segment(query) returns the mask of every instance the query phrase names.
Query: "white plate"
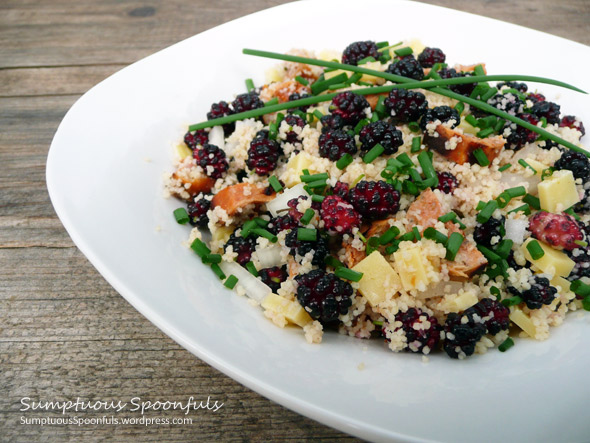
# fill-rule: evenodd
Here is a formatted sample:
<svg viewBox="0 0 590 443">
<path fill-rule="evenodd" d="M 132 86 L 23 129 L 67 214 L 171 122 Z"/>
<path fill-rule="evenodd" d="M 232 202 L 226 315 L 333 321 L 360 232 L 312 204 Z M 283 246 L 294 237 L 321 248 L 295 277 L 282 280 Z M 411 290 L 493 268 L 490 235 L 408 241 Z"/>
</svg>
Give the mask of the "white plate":
<svg viewBox="0 0 590 443">
<path fill-rule="evenodd" d="M 115 289 L 159 328 L 195 355 L 257 392 L 293 410 L 341 430 L 370 440 L 517 441 L 587 441 L 590 425 L 585 415 L 589 404 L 590 316 L 569 315 L 564 326 L 555 329 L 547 342 L 517 340 L 515 347 L 503 355 L 496 350 L 458 362 L 443 355 L 433 356 L 426 365 L 419 356 L 391 353 L 379 340 L 368 342 L 328 333 L 321 345 L 307 345 L 299 329 L 278 329 L 244 299 L 227 290 L 183 243 L 189 228 L 176 224 L 171 213 L 181 203 L 162 199 L 161 172 L 171 169 L 171 143 L 183 135 L 187 124 L 202 121 L 211 103 L 244 91 L 244 78 L 252 77 L 261 85 L 264 70 L 274 62 L 241 55 L 242 47 L 284 51 L 293 47 L 342 49 L 352 41 L 366 39 L 395 41 L 418 36 L 426 44 L 443 48 L 450 62 L 486 62 L 490 73 L 517 73 L 555 77 L 590 91 L 590 78 L 581 64 L 590 59 L 590 48 L 573 42 L 509 24 L 446 9 L 411 2 L 381 1 L 333 1 L 292 3 L 257 13 L 202 33 L 129 66 L 90 90 L 71 108 L 56 133 L 47 160 L 47 183 L 55 209 L 74 242 Z M 559 92 L 563 111 L 590 122 L 590 102 L 584 95 L 543 86 L 549 97 Z"/>
</svg>

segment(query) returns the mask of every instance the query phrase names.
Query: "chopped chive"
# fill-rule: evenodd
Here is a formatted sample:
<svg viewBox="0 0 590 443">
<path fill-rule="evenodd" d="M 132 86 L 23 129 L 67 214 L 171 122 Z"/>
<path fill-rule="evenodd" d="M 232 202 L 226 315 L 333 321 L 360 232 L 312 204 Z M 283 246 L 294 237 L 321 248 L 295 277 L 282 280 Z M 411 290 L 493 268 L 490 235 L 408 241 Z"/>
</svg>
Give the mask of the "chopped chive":
<svg viewBox="0 0 590 443">
<path fill-rule="evenodd" d="M 504 119 L 499 118 L 495 125 L 494 126 L 494 131 L 499 133 L 502 129 L 504 126 L 506 122 Z"/>
<path fill-rule="evenodd" d="M 526 247 L 531 256 L 533 260 L 537 260 L 543 257 L 545 253 L 543 249 L 537 240 L 533 240 L 528 243 Z"/>
<path fill-rule="evenodd" d="M 509 162 L 508 164 L 504 165 L 497 170 L 500 172 L 502 172 L 508 169 L 512 166 Z"/>
<path fill-rule="evenodd" d="M 353 162 L 353 158 L 351 154 L 347 153 L 345 153 L 336 163 L 337 168 L 341 170 L 345 169 L 345 168 Z"/>
<path fill-rule="evenodd" d="M 358 135 L 364 126 L 365 126 L 371 122 L 367 119 L 363 119 L 359 121 L 359 123 L 355 126 L 354 131 L 355 135 Z"/>
<path fill-rule="evenodd" d="M 491 286 L 490 289 L 490 294 L 495 296 L 497 301 L 499 301 L 501 297 L 501 292 L 499 288 L 495 286 Z"/>
<path fill-rule="evenodd" d="M 389 243 L 395 239 L 400 233 L 400 231 L 398 227 L 392 226 L 383 234 L 379 237 L 379 241 L 380 245 L 385 245 Z"/>
<path fill-rule="evenodd" d="M 321 179 L 323 180 L 318 180 L 310 182 L 306 185 L 311 189 L 322 188 L 326 186 L 327 184 L 326 179 Z"/>
<path fill-rule="evenodd" d="M 394 244 L 385 248 L 385 253 L 388 255 L 390 255 L 397 251 L 399 249 L 399 245 L 398 244 Z"/>
<path fill-rule="evenodd" d="M 480 211 L 484 208 L 486 203 L 482 201 L 478 202 L 478 203 L 476 207 L 476 210 Z"/>
<path fill-rule="evenodd" d="M 312 209 L 307 209 L 304 214 L 301 218 L 300 221 L 302 225 L 305 225 L 309 224 L 315 215 L 315 211 Z"/>
<path fill-rule="evenodd" d="M 245 222 L 241 230 L 241 235 L 243 238 L 247 238 L 250 234 L 252 230 L 258 226 L 255 220 L 250 220 L 246 222 Z"/>
<path fill-rule="evenodd" d="M 356 83 L 362 78 L 363 74 L 359 73 L 354 73 L 354 74 L 350 76 L 348 80 L 345 82 L 349 85 Z"/>
<path fill-rule="evenodd" d="M 305 112 L 302 111 L 298 109 L 294 110 L 292 110 L 291 113 L 305 120 L 306 116 Z"/>
<path fill-rule="evenodd" d="M 504 191 L 505 192 L 512 198 L 514 198 L 526 195 L 526 188 L 523 186 L 520 186 L 516 187 L 510 188 Z"/>
<path fill-rule="evenodd" d="M 210 254 L 202 258 L 202 262 L 206 264 L 219 263 L 221 262 L 222 258 L 220 254 Z"/>
<path fill-rule="evenodd" d="M 541 179 L 542 181 L 549 177 L 550 177 L 553 175 L 554 169 L 553 167 L 549 167 L 549 168 L 544 169 L 541 174 Z"/>
<path fill-rule="evenodd" d="M 464 240 L 464 236 L 457 232 L 453 232 L 449 237 L 446 246 L 446 254 L 445 258 L 450 261 L 454 261 L 459 250 Z"/>
<path fill-rule="evenodd" d="M 470 114 L 465 117 L 465 121 L 474 127 L 478 127 L 478 120 L 471 114 Z"/>
<path fill-rule="evenodd" d="M 530 194 L 528 194 L 523 197 L 523 202 L 524 202 L 528 204 L 533 208 L 537 210 L 540 210 L 540 202 L 539 198 L 534 196 Z"/>
<path fill-rule="evenodd" d="M 497 119 L 496 117 L 492 115 L 478 120 L 478 124 L 480 128 L 484 129 L 492 127 L 497 123 Z"/>
<path fill-rule="evenodd" d="M 451 211 L 452 212 L 450 212 L 439 217 L 438 216 L 438 220 L 444 223 L 454 220 L 457 218 L 457 214 L 456 213 Z"/>
<path fill-rule="evenodd" d="M 218 264 L 214 263 L 212 265 L 211 263 L 211 268 L 216 275 L 217 275 L 219 279 L 223 280 L 227 277 L 226 276 Z"/>
<path fill-rule="evenodd" d="M 473 71 L 475 75 L 485 75 L 485 71 L 482 65 L 481 64 L 474 67 Z"/>
<path fill-rule="evenodd" d="M 338 84 L 339 83 L 343 84 L 348 79 L 348 75 L 345 73 L 341 73 L 329 79 L 325 80 L 319 80 L 315 82 L 311 85 L 311 91 L 313 95 L 317 95 L 324 91 L 328 89 L 330 85 Z"/>
<path fill-rule="evenodd" d="M 377 143 L 368 153 L 364 155 L 363 160 L 363 162 L 367 164 L 371 163 L 384 152 L 384 148 L 381 144 Z"/>
<path fill-rule="evenodd" d="M 224 285 L 225 286 L 230 289 L 233 289 L 237 283 L 238 282 L 238 278 L 234 275 L 232 274 L 225 280 Z"/>
<path fill-rule="evenodd" d="M 379 50 L 383 48 L 386 48 L 389 44 L 389 42 L 387 41 L 381 41 L 383 42 L 378 42 L 377 41 L 376 46 L 378 49 Z"/>
<path fill-rule="evenodd" d="M 432 227 L 430 227 L 425 230 L 424 229 L 423 236 L 428 239 L 429 239 L 441 244 L 446 245 L 448 240 L 447 236 Z"/>
<path fill-rule="evenodd" d="M 432 69 L 431 69 L 428 75 L 429 78 L 436 80 L 441 79 L 441 77 L 436 70 Z"/>
<path fill-rule="evenodd" d="M 270 100 L 264 103 L 264 106 L 273 106 L 278 104 L 279 102 L 277 97 L 275 97 Z"/>
<path fill-rule="evenodd" d="M 546 117 L 542 116 L 544 117 L 541 117 L 542 126 L 543 128 L 547 127 L 547 121 Z"/>
<path fill-rule="evenodd" d="M 404 193 L 412 195 L 418 195 L 420 192 L 416 184 L 408 180 L 404 180 L 402 183 L 402 189 Z"/>
<path fill-rule="evenodd" d="M 517 207 L 507 212 L 509 213 L 513 213 L 522 212 L 526 215 L 530 215 L 531 213 L 530 207 L 528 204 L 524 204 L 522 205 Z"/>
<path fill-rule="evenodd" d="M 297 233 L 297 240 L 302 241 L 316 241 L 317 239 L 317 233 L 316 229 L 304 228 L 298 228 Z"/>
<path fill-rule="evenodd" d="M 300 76 L 296 76 L 295 79 L 297 82 L 305 86 L 308 86 L 309 82 L 308 80 Z"/>
<path fill-rule="evenodd" d="M 432 160 L 429 155 L 427 151 L 422 151 L 418 156 L 418 161 L 422 169 L 423 174 L 427 178 L 436 177 L 437 175 L 433 165 Z"/>
<path fill-rule="evenodd" d="M 313 111 L 313 115 L 318 119 L 316 120 L 321 120 L 321 118 L 325 115 L 322 112 L 317 109 Z"/>
<path fill-rule="evenodd" d="M 248 92 L 250 92 L 255 89 L 255 86 L 253 80 L 249 78 L 248 77 L 245 81 L 246 88 Z"/>
<path fill-rule="evenodd" d="M 507 307 L 514 306 L 518 305 L 522 303 L 522 298 L 519 296 L 513 296 L 513 297 L 505 299 L 501 301 L 502 304 Z"/>
<path fill-rule="evenodd" d="M 499 244 L 497 248 L 496 246 L 495 252 L 501 257 L 505 259 L 507 258 L 510 252 L 513 245 L 513 241 L 510 239 L 503 239 Z"/>
<path fill-rule="evenodd" d="M 335 84 L 330 84 L 328 87 L 329 90 L 336 90 L 344 88 L 348 86 L 348 84 L 346 83 L 333 83 Z"/>
<path fill-rule="evenodd" d="M 518 159 L 518 163 L 525 168 L 530 168 L 535 174 L 537 173 L 536 169 L 535 169 L 527 163 L 524 159 L 520 159 L 519 161 Z"/>
<path fill-rule="evenodd" d="M 485 138 L 491 135 L 494 131 L 494 129 L 492 128 L 487 128 L 478 132 L 476 135 L 479 138 Z M 483 152 L 480 147 L 477 149 L 483 153 Z M 487 164 L 481 166 L 487 166 L 488 163 L 489 165 L 489 161 L 488 159 Z"/>
<path fill-rule="evenodd" d="M 255 228 L 251 230 L 251 232 L 259 236 L 267 239 L 272 243 L 276 243 L 277 241 L 277 236 L 273 234 L 267 230 L 262 228 Z"/>
<path fill-rule="evenodd" d="M 329 177 L 328 173 L 320 173 L 316 174 L 305 174 L 300 176 L 300 180 L 305 183 L 309 183 L 320 180 L 327 180 Z"/>
<path fill-rule="evenodd" d="M 372 123 L 376 122 L 380 120 L 379 114 L 377 112 L 373 112 L 371 116 L 370 122 Z"/>
<path fill-rule="evenodd" d="M 311 196 L 313 202 L 317 202 L 322 203 L 325 197 L 326 196 L 315 194 Z"/>
<path fill-rule="evenodd" d="M 197 238 L 196 238 L 190 246 L 193 251 L 199 255 L 199 257 L 203 258 L 210 254 L 211 252 L 212 251 L 208 248 L 204 242 Z"/>
<path fill-rule="evenodd" d="M 422 139 L 418 136 L 412 139 L 411 150 L 412 153 L 415 153 L 420 151 Z"/>
<path fill-rule="evenodd" d="M 349 280 L 355 282 L 356 282 L 360 281 L 363 276 L 363 273 L 355 271 L 344 267 L 340 267 L 335 270 L 335 275 L 338 277 Z"/>
<path fill-rule="evenodd" d="M 344 264 L 342 263 L 334 257 L 330 255 L 325 259 L 326 266 L 327 265 L 332 267 L 335 269 L 342 267 L 344 267 Z"/>
<path fill-rule="evenodd" d="M 413 182 L 418 185 L 422 182 L 422 178 L 420 174 L 417 169 L 413 168 L 412 168 L 408 171 Z"/>
<path fill-rule="evenodd" d="M 571 207 L 567 209 L 564 212 L 570 215 L 576 219 L 578 221 L 580 221 L 580 216 L 574 212 L 573 208 Z"/>
<path fill-rule="evenodd" d="M 275 192 L 279 192 L 284 189 L 283 188 L 283 187 L 276 176 L 271 176 L 269 179 L 269 183 L 271 186 L 275 191 Z"/>
<path fill-rule="evenodd" d="M 376 112 L 380 115 L 385 116 L 388 112 L 386 107 L 384 103 L 385 99 L 385 98 L 382 94 L 378 99 L 377 103 L 375 107 L 375 112 Z"/>
<path fill-rule="evenodd" d="M 408 129 L 409 127 L 410 131 L 415 132 L 415 133 L 420 132 L 420 127 L 418 123 L 416 122 L 409 122 L 408 125 Z"/>
<path fill-rule="evenodd" d="M 376 60 L 374 57 L 370 56 L 369 56 L 362 59 L 357 62 L 357 65 L 362 65 L 371 62 L 375 62 Z"/>
<path fill-rule="evenodd" d="M 415 239 L 415 235 L 413 231 L 408 231 L 410 232 L 407 232 L 398 238 L 399 242 L 406 241 L 414 241 Z"/>
<path fill-rule="evenodd" d="M 463 102 L 459 102 L 455 107 L 455 109 L 459 114 L 460 115 L 462 114 L 465 108 L 465 104 Z"/>
<path fill-rule="evenodd" d="M 414 234 L 414 237 L 416 241 L 420 241 L 421 239 L 421 235 L 417 227 L 415 225 L 412 229 L 412 233 Z"/>
<path fill-rule="evenodd" d="M 590 285 L 586 284 L 580 280 L 576 280 L 571 283 L 570 290 L 580 297 L 585 297 L 590 296 Z"/>
<path fill-rule="evenodd" d="M 501 352 L 505 352 L 509 349 L 514 346 L 514 342 L 512 338 L 509 337 L 501 343 L 498 347 L 498 350 Z"/>
<path fill-rule="evenodd" d="M 268 138 L 275 141 L 278 135 L 278 125 L 276 122 L 272 122 L 269 126 L 269 131 Z"/>
<path fill-rule="evenodd" d="M 413 163 L 411 159 L 406 153 L 402 153 L 396 157 L 397 162 L 398 161 L 406 167 L 410 167 L 413 166 Z"/>
<path fill-rule="evenodd" d="M 589 311 L 590 311 L 590 295 L 589 297 L 585 297 L 582 301 L 582 305 L 584 310 Z"/>
<path fill-rule="evenodd" d="M 480 100 L 484 102 L 486 102 L 495 95 L 498 91 L 497 89 L 492 87 L 493 88 L 488 89 L 486 92 L 481 95 Z"/>
<path fill-rule="evenodd" d="M 248 261 L 245 266 L 246 268 L 253 276 L 258 277 L 259 274 L 256 268 L 256 267 L 252 261 Z"/>
<path fill-rule="evenodd" d="M 477 249 L 484 255 L 489 262 L 498 262 L 502 260 L 500 256 L 490 249 L 482 245 L 477 245 Z"/>
<path fill-rule="evenodd" d="M 573 242 L 579 246 L 583 247 L 587 247 L 588 246 L 588 242 L 580 240 L 576 240 Z"/>
<path fill-rule="evenodd" d="M 481 148 L 477 148 L 473 153 L 473 154 L 479 165 L 484 167 L 489 165 L 491 163 L 490 162 L 487 156 Z M 478 134 L 479 137 L 479 134 L 484 131 L 480 131 Z"/>
<path fill-rule="evenodd" d="M 398 49 L 394 50 L 394 52 L 398 57 L 402 57 L 410 55 L 414 52 L 413 51 L 411 47 L 405 47 Z"/>
<path fill-rule="evenodd" d="M 488 221 L 490 217 L 491 217 L 493 213 L 499 206 L 497 201 L 496 200 L 492 200 L 488 202 L 487 202 L 483 208 L 478 214 L 476 218 L 477 222 L 482 224 Z"/>
<path fill-rule="evenodd" d="M 178 208 L 172 212 L 178 224 L 185 224 L 190 221 L 189 220 L 189 216 L 185 208 Z"/>
</svg>

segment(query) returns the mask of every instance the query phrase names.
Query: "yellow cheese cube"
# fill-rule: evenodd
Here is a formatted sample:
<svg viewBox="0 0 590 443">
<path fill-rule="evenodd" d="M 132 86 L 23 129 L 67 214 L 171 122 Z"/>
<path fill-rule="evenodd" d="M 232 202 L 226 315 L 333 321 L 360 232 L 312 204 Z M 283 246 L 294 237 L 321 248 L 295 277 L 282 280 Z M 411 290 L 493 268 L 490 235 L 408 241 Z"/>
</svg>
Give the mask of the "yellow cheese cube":
<svg viewBox="0 0 590 443">
<path fill-rule="evenodd" d="M 560 212 L 572 206 L 580 201 L 580 197 L 576 188 L 572 171 L 568 170 L 560 170 L 554 172 L 552 176 L 538 184 L 538 191 L 541 209 L 551 212 Z"/>
<path fill-rule="evenodd" d="M 321 60 L 327 61 L 331 61 L 335 60 L 339 62 L 340 62 L 341 58 L 341 53 L 337 51 L 333 50 L 323 50 L 319 52 L 318 57 Z"/>
<path fill-rule="evenodd" d="M 398 290 L 400 286 L 400 279 L 398 275 L 386 259 L 381 254 L 379 251 L 375 251 L 351 268 L 355 271 L 364 273 L 359 283 L 359 291 L 367 300 L 370 305 L 374 307 L 385 300 L 387 294 Z"/>
<path fill-rule="evenodd" d="M 381 84 L 385 83 L 385 79 L 365 74 L 363 74 L 362 78 L 361 76 L 361 81 L 368 82 L 376 84 Z M 381 63 L 377 61 L 378 62 L 369 62 L 361 66 L 365 68 L 378 71 L 382 71 L 382 67 Z"/>
<path fill-rule="evenodd" d="M 284 76 L 284 72 L 282 68 L 283 67 L 276 66 L 268 69 L 267 69 L 265 73 L 266 83 L 279 82 L 283 80 Z"/>
<path fill-rule="evenodd" d="M 571 283 L 567 280 L 564 278 L 559 276 L 555 276 L 550 282 L 551 286 L 553 286 L 557 288 L 558 286 L 562 289 L 560 291 L 558 287 L 559 293 L 569 292 L 570 290 Z"/>
<path fill-rule="evenodd" d="M 287 164 L 287 169 L 288 173 L 285 177 L 285 184 L 290 188 L 301 182 L 300 181 L 300 177 L 303 173 L 303 169 L 308 169 L 311 174 L 318 172 L 313 168 L 314 159 L 311 155 L 306 152 L 302 151 L 290 159 Z"/>
<path fill-rule="evenodd" d="M 185 145 L 185 144 L 182 143 L 175 146 L 175 151 L 178 158 L 182 160 L 183 159 L 192 155 L 192 150 Z"/>
<path fill-rule="evenodd" d="M 429 282 L 428 273 L 432 271 L 432 266 L 424 254 L 419 244 L 411 244 L 408 246 L 401 247 L 398 251 L 394 253 L 395 268 L 401 280 L 402 285 L 405 290 L 417 289 L 424 291 Z"/>
<path fill-rule="evenodd" d="M 336 70 L 325 73 L 324 74 L 324 78 L 327 80 L 339 75 L 343 73 L 349 76 L 350 72 L 349 71 L 345 71 L 340 69 L 336 69 Z"/>
<path fill-rule="evenodd" d="M 525 314 L 521 309 L 517 308 L 512 308 L 512 311 L 509 316 L 510 320 L 525 332 L 531 337 L 534 338 L 537 332 L 536 327 L 530 317 Z"/>
<path fill-rule="evenodd" d="M 415 57 L 417 58 L 420 53 L 424 50 L 426 46 L 424 45 L 420 39 L 412 39 L 406 44 L 408 45 L 402 45 L 399 47 L 408 46 L 413 49 L 413 52 Z"/>
<path fill-rule="evenodd" d="M 544 170 L 548 168 L 549 166 L 545 164 L 533 159 L 528 158 L 525 160 L 527 164 L 537 171 L 536 174 L 537 176 L 541 177 Z"/>
<path fill-rule="evenodd" d="M 540 241 L 538 243 L 544 251 L 544 255 L 537 260 L 533 260 L 526 246 L 534 239 L 530 238 L 525 241 L 521 247 L 521 249 L 526 259 L 539 268 L 542 272 L 555 276 L 567 277 L 571 272 L 575 264 L 576 263 L 564 253 L 555 249 L 554 249 Z"/>
<path fill-rule="evenodd" d="M 273 293 L 271 293 L 263 299 L 261 306 L 266 310 L 272 311 L 285 317 L 285 319 L 292 323 L 302 327 L 313 321 L 313 320 L 301 305 L 295 300 L 292 301 Z"/>
<path fill-rule="evenodd" d="M 230 236 L 234 230 L 235 229 L 229 226 L 217 226 L 214 230 L 212 234 L 212 242 L 216 242 L 217 243 L 222 244 L 226 243 Z"/>
<path fill-rule="evenodd" d="M 475 135 L 480 131 L 480 129 L 475 127 L 470 124 L 462 117 L 461 116 L 461 121 L 458 127 L 462 129 L 464 133 L 468 134 Z"/>
<path fill-rule="evenodd" d="M 458 294 L 456 297 L 449 301 L 449 309 L 453 312 L 461 312 L 469 308 L 477 303 L 478 299 L 475 293 L 470 291 L 466 291 L 461 294 Z"/>
</svg>

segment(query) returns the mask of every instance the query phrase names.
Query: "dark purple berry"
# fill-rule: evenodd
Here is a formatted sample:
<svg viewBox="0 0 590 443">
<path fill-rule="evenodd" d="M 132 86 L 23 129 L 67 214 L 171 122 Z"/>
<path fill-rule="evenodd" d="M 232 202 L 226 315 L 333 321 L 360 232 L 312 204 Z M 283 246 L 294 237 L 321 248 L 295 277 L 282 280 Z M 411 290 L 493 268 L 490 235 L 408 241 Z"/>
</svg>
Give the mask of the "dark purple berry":
<svg viewBox="0 0 590 443">
<path fill-rule="evenodd" d="M 545 117 L 548 123 L 554 124 L 558 124 L 560 121 L 560 105 L 552 102 L 545 101 L 535 103 L 532 107 L 530 111 L 534 114 L 539 118 Z"/>
<path fill-rule="evenodd" d="M 511 115 L 515 116 L 522 113 L 524 108 L 524 102 L 516 95 L 512 93 L 498 93 L 488 100 L 487 103 L 492 106 L 499 110 L 506 112 Z"/>
<path fill-rule="evenodd" d="M 275 235 L 284 230 L 295 229 L 299 226 L 298 220 L 294 219 L 291 215 L 286 214 L 272 219 L 268 225 L 267 229 Z"/>
<path fill-rule="evenodd" d="M 512 122 L 506 122 L 503 129 L 502 134 L 506 139 L 505 147 L 516 151 L 521 149 L 527 143 L 533 143 L 538 137 L 537 133 Z M 516 116 L 536 126 L 539 120 L 535 115 L 527 113 L 520 114 Z M 506 135 L 507 131 L 510 134 Z"/>
<path fill-rule="evenodd" d="M 478 223 L 475 228 L 473 235 L 474 241 L 479 244 L 488 247 L 492 247 L 492 238 L 496 237 L 500 237 L 500 241 L 505 234 L 505 217 L 503 216 L 499 219 L 490 216 L 489 220 L 482 224 Z"/>
<path fill-rule="evenodd" d="M 298 275 L 295 279 L 297 286 L 297 299 L 300 303 L 313 319 L 317 320 L 324 324 L 334 323 L 338 321 L 338 316 L 346 314 L 352 305 L 353 287 L 347 282 L 340 279 L 333 274 L 317 269 L 302 275 Z"/>
<path fill-rule="evenodd" d="M 208 143 L 208 133 L 205 129 L 201 129 L 194 132 L 187 132 L 184 137 L 184 142 L 191 150 L 195 150 L 198 146 L 202 146 Z"/>
<path fill-rule="evenodd" d="M 187 205 L 187 212 L 189 216 L 189 222 L 191 225 L 203 228 L 207 227 L 209 220 L 207 213 L 210 207 L 211 201 L 204 197 L 199 199 L 194 202 Z"/>
<path fill-rule="evenodd" d="M 429 68 L 433 67 L 437 63 L 445 63 L 446 57 L 444 53 L 441 49 L 437 48 L 426 47 L 418 56 L 418 61 L 423 68 Z"/>
<path fill-rule="evenodd" d="M 449 89 L 454 92 L 465 96 L 469 96 L 473 91 L 476 85 L 475 83 L 465 83 L 463 84 L 449 85 Z M 438 75 L 443 79 L 466 77 L 471 76 L 471 73 L 466 73 L 458 72 L 453 68 L 443 68 L 438 71 Z"/>
<path fill-rule="evenodd" d="M 322 127 L 321 131 L 324 133 L 330 130 L 337 129 L 339 130 L 344 128 L 345 124 L 344 121 L 340 115 L 330 114 L 322 116 L 320 120 Z"/>
<path fill-rule="evenodd" d="M 347 201 L 348 197 L 349 187 L 350 186 L 346 183 L 338 181 L 334 186 L 333 189 L 333 195 L 336 195 L 342 198 Z"/>
<path fill-rule="evenodd" d="M 464 358 L 473 354 L 475 350 L 475 344 L 486 334 L 486 328 L 483 321 L 473 308 L 469 308 L 461 314 L 454 313 L 450 313 L 447 317 L 444 327 L 445 336 L 444 347 L 445 352 L 452 358 Z"/>
<path fill-rule="evenodd" d="M 251 260 L 251 256 L 255 249 L 256 245 L 256 240 L 254 236 L 250 236 L 245 238 L 240 235 L 236 235 L 235 230 L 230 236 L 227 242 L 224 246 L 224 252 L 227 252 L 227 250 L 231 245 L 233 253 L 237 253 L 236 262 L 243 266 Z"/>
<path fill-rule="evenodd" d="M 440 106 L 427 110 L 420 120 L 419 124 L 421 129 L 425 131 L 428 124 L 439 120 L 443 123 L 449 122 L 452 120 L 451 128 L 455 128 L 461 122 L 460 117 L 458 112 L 454 109 L 448 106 Z"/>
<path fill-rule="evenodd" d="M 582 179 L 583 183 L 590 181 L 590 161 L 587 156 L 582 153 L 570 150 L 565 150 L 560 157 L 554 164 L 554 168 L 560 170 L 566 169 L 571 171 L 576 179 L 578 178 Z"/>
<path fill-rule="evenodd" d="M 395 317 L 396 323 L 401 321 L 401 325 L 392 329 L 392 333 L 402 329 L 406 338 L 406 345 L 405 350 L 411 352 L 428 354 L 437 348 L 440 338 L 440 334 L 441 328 L 436 318 L 427 314 L 416 308 L 410 308 L 405 312 L 398 312 Z M 390 328 L 389 325 L 384 328 Z"/>
<path fill-rule="evenodd" d="M 366 114 L 365 110 L 371 107 L 364 96 L 348 91 L 340 93 L 333 98 L 330 108 L 331 113 L 340 116 L 346 125 L 356 125 L 361 119 L 366 118 Z"/>
<path fill-rule="evenodd" d="M 324 267 L 325 265 L 325 259 L 329 254 L 329 248 L 327 239 L 320 235 L 316 229 L 316 239 L 311 241 L 305 240 L 299 240 L 297 236 L 298 229 L 292 229 L 287 235 L 285 239 L 285 245 L 290 248 L 290 254 L 295 257 L 298 255 L 302 257 L 311 252 L 313 257 L 312 260 L 312 264 L 317 266 Z"/>
<path fill-rule="evenodd" d="M 449 172 L 445 171 L 441 172 L 437 172 L 438 179 L 439 183 L 436 189 L 437 189 L 446 194 L 451 194 L 459 186 L 459 182 L 455 176 Z"/>
<path fill-rule="evenodd" d="M 559 124 L 560 127 L 567 127 L 578 130 L 581 134 L 581 136 L 585 136 L 585 128 L 582 122 L 572 115 L 567 115 L 563 117 L 562 118 Z"/>
<path fill-rule="evenodd" d="M 293 114 L 287 114 L 283 121 L 292 128 L 296 126 L 301 128 L 305 127 L 306 123 L 300 116 Z M 286 134 L 286 141 L 293 144 L 297 143 L 301 143 L 301 139 L 298 133 L 291 129 Z"/>
<path fill-rule="evenodd" d="M 233 111 L 228 103 L 224 101 L 220 101 L 220 102 L 212 104 L 210 110 L 207 114 L 207 119 L 210 120 L 227 116 L 233 114 Z M 223 126 L 225 135 L 229 135 L 233 132 L 235 127 L 235 123 L 229 123 L 224 125 Z"/>
<path fill-rule="evenodd" d="M 387 67 L 387 72 L 392 74 L 409 78 L 420 81 L 424 78 L 424 72 L 422 67 L 418 61 L 412 56 L 408 56 L 394 62 Z"/>
<path fill-rule="evenodd" d="M 477 303 L 473 308 L 483 321 L 486 328 L 489 334 L 494 335 L 498 334 L 500 331 L 508 329 L 510 325 L 510 320 L 509 318 L 510 310 L 506 307 L 494 299 L 484 298 Z"/>
<path fill-rule="evenodd" d="M 289 95 L 288 99 L 289 101 L 293 101 L 301 99 L 310 97 L 310 95 L 306 93 L 298 93 L 296 92 Z M 287 114 L 291 114 L 297 110 L 298 110 L 305 113 L 310 106 L 309 105 L 307 106 L 303 106 L 296 108 L 291 108 L 287 110 Z"/>
<path fill-rule="evenodd" d="M 319 136 L 319 152 L 321 157 L 327 158 L 333 161 L 338 161 L 341 157 L 347 153 L 352 155 L 356 153 L 357 149 L 355 141 L 353 137 L 347 133 L 341 130 L 329 130 Z"/>
<path fill-rule="evenodd" d="M 280 267 L 276 266 L 274 267 L 261 269 L 258 273 L 261 281 L 271 288 L 271 290 L 275 293 L 280 289 L 281 283 L 287 279 L 288 274 L 285 266 Z"/>
<path fill-rule="evenodd" d="M 525 83 L 508 81 L 510 82 L 501 82 L 496 85 L 497 89 L 501 89 L 504 87 L 514 89 L 524 94 L 528 91 L 528 87 Z"/>
<path fill-rule="evenodd" d="M 215 145 L 206 144 L 201 148 L 193 151 L 193 156 L 196 160 L 197 164 L 202 168 L 207 176 L 216 179 L 220 178 L 228 169 L 228 164 L 225 152 Z"/>
<path fill-rule="evenodd" d="M 278 159 L 282 153 L 280 146 L 276 141 L 261 137 L 255 137 L 250 144 L 248 152 L 247 166 L 259 175 L 269 175 L 277 166 Z"/>
<path fill-rule="evenodd" d="M 342 56 L 342 63 L 352 65 L 357 65 L 359 61 L 365 58 L 370 57 L 377 59 L 380 57 L 380 54 L 377 47 L 375 42 L 371 41 L 359 41 L 351 44 L 344 49 Z"/>
<path fill-rule="evenodd" d="M 394 89 L 389 94 L 384 103 L 391 115 L 394 121 L 401 123 L 405 123 L 417 121 L 427 110 L 428 104 L 425 95 L 420 92 L 402 89 Z"/>
<path fill-rule="evenodd" d="M 395 154 L 403 143 L 403 137 L 401 132 L 393 126 L 385 121 L 377 121 L 364 126 L 361 130 L 359 136 L 362 151 L 368 151 L 373 148 L 376 144 L 380 144 L 384 149 L 384 153 L 387 155 Z"/>
<path fill-rule="evenodd" d="M 544 305 L 549 305 L 553 302 L 557 295 L 557 290 L 555 287 L 551 286 L 549 280 L 544 277 L 534 276 L 529 279 L 529 281 L 531 288 L 523 291 L 519 291 L 513 287 L 509 287 L 508 290 L 514 295 L 520 296 L 530 310 L 539 309 Z"/>
<path fill-rule="evenodd" d="M 238 95 L 231 104 L 232 107 L 235 113 L 239 113 L 249 111 L 255 109 L 264 107 L 264 103 L 259 97 L 257 93 L 253 92 Z"/>
<path fill-rule="evenodd" d="M 399 208 L 400 193 L 390 184 L 384 181 L 366 181 L 362 180 L 353 188 L 349 191 L 348 200 L 361 215 L 369 219 L 382 219 L 397 212 Z"/>
<path fill-rule="evenodd" d="M 333 234 L 340 234 L 351 233 L 353 228 L 360 226 L 361 218 L 359 214 L 352 205 L 337 195 L 325 196 L 321 204 L 321 210 L 320 215 L 323 222 L 324 220 L 324 228 L 329 232 Z"/>
</svg>

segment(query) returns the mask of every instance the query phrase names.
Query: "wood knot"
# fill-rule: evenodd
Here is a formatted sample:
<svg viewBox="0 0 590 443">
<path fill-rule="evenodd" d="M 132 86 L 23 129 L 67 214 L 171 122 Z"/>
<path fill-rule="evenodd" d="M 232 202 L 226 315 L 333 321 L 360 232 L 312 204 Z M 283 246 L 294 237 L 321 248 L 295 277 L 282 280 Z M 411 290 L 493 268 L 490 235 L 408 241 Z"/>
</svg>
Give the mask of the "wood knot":
<svg viewBox="0 0 590 443">
<path fill-rule="evenodd" d="M 153 7 L 149 6 L 142 6 L 144 7 L 139 7 L 129 11 L 128 15 L 134 17 L 146 17 L 153 16 L 157 10 Z"/>
</svg>

